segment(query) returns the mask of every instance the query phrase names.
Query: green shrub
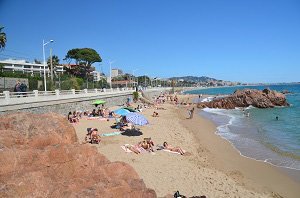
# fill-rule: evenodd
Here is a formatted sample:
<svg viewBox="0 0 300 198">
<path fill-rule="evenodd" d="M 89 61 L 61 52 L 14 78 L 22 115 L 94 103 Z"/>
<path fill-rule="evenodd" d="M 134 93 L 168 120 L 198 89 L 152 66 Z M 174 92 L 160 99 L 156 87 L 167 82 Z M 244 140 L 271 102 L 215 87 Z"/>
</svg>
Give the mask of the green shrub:
<svg viewBox="0 0 300 198">
<path fill-rule="evenodd" d="M 139 93 L 137 92 L 133 92 L 133 100 L 136 101 L 137 101 L 139 97 Z"/>
<path fill-rule="evenodd" d="M 35 78 L 28 78 L 29 88 L 29 90 L 38 90 L 38 80 Z"/>
<path fill-rule="evenodd" d="M 79 78 L 72 77 L 74 78 L 70 78 L 66 80 L 61 83 L 61 89 L 64 90 L 68 90 L 72 89 L 79 90 L 80 88 L 80 86 L 78 82 L 82 82 L 79 80 L 77 79 Z"/>
</svg>

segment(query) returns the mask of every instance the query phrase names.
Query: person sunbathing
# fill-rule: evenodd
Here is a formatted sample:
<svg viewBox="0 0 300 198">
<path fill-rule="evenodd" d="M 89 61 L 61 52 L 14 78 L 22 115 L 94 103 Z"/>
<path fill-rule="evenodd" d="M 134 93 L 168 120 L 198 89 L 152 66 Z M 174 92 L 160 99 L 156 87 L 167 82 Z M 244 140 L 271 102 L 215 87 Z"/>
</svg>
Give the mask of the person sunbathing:
<svg viewBox="0 0 300 198">
<path fill-rule="evenodd" d="M 132 130 L 133 128 L 133 124 L 131 123 L 126 122 L 125 124 L 124 122 L 120 129 L 121 131 Z"/>
<path fill-rule="evenodd" d="M 171 151 L 180 153 L 181 155 L 185 154 L 185 150 L 184 152 L 180 147 L 174 147 L 170 145 L 169 146 L 167 142 L 164 142 L 163 145 L 164 149 L 169 150 Z"/>
<path fill-rule="evenodd" d="M 152 115 L 154 117 L 159 117 L 159 116 L 158 112 L 154 111 Z"/>
<path fill-rule="evenodd" d="M 101 140 L 100 137 L 98 133 L 98 129 L 96 127 L 91 133 L 91 142 L 92 144 L 95 143 L 97 144 L 100 143 Z"/>
<path fill-rule="evenodd" d="M 77 123 L 77 119 L 72 115 L 72 112 L 69 112 L 67 118 L 70 123 Z"/>
<path fill-rule="evenodd" d="M 139 146 L 150 152 L 154 152 L 153 145 L 154 147 L 154 144 L 152 140 L 150 139 L 152 138 L 145 138 L 144 141 L 143 141 L 137 144 L 139 145 Z"/>
<path fill-rule="evenodd" d="M 140 154 L 139 146 L 137 145 L 132 145 L 126 144 L 125 147 L 129 150 L 137 154 Z"/>
<path fill-rule="evenodd" d="M 73 119 L 76 119 L 76 122 L 79 122 L 79 117 L 77 116 L 77 112 L 75 111 L 73 111 L 73 117 L 72 115 Z"/>
<path fill-rule="evenodd" d="M 132 130 L 134 127 L 135 126 L 131 123 L 127 121 L 125 116 L 123 116 L 120 121 L 121 122 L 117 123 L 117 128 L 121 129 L 119 130 L 121 131 Z"/>
<path fill-rule="evenodd" d="M 99 143 L 101 140 L 98 133 L 98 129 L 96 128 L 89 128 L 88 127 L 87 132 L 85 139 L 85 142 L 95 143 Z"/>
</svg>

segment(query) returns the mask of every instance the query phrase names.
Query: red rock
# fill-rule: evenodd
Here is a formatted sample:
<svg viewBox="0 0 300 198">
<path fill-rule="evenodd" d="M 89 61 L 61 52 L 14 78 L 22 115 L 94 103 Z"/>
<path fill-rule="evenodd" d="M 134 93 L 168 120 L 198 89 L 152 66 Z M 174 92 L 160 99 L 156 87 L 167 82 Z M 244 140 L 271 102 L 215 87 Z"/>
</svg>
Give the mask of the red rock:
<svg viewBox="0 0 300 198">
<path fill-rule="evenodd" d="M 96 148 L 86 144 L 82 145 L 78 143 L 76 134 L 72 126 L 68 123 L 64 117 L 55 114 L 45 115 L 36 115 L 24 113 L 19 113 L 0 117 L 0 159 L 1 163 L 0 172 L 0 197 L 150 197 L 156 197 L 155 191 L 148 189 L 131 166 L 122 162 L 109 162 L 106 157 L 97 152 Z"/>
<path fill-rule="evenodd" d="M 269 89 L 265 89 L 261 91 L 260 90 L 250 89 L 246 89 L 242 90 L 236 90 L 232 95 L 215 99 L 213 101 L 207 102 L 202 102 L 198 104 L 198 108 L 206 108 L 204 107 L 212 108 L 233 109 L 236 107 L 247 107 L 251 105 L 258 108 L 272 108 L 276 106 L 289 106 L 289 105 L 286 100 L 285 95 Z"/>
</svg>

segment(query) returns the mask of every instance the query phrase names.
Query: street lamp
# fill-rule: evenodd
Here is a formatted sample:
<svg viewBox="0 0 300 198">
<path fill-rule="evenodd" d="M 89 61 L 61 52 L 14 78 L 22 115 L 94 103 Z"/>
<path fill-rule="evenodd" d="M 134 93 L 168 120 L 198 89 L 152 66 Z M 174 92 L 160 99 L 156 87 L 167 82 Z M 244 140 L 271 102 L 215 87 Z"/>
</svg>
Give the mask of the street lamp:
<svg viewBox="0 0 300 198">
<path fill-rule="evenodd" d="M 116 61 L 113 61 L 109 60 L 110 70 L 110 89 L 112 89 L 112 73 L 111 64 L 115 62 Z"/>
<path fill-rule="evenodd" d="M 45 70 L 46 66 L 45 53 L 45 46 L 50 43 L 54 42 L 55 41 L 51 40 L 45 43 L 43 39 L 43 52 L 44 66 L 44 83 L 45 93 L 47 91 L 46 84 L 46 68 Z"/>
<path fill-rule="evenodd" d="M 145 74 L 145 80 L 144 78 L 145 81 L 144 83 L 145 85 L 144 84 L 145 88 L 147 87 L 146 84 L 146 78 L 147 74 Z"/>
</svg>

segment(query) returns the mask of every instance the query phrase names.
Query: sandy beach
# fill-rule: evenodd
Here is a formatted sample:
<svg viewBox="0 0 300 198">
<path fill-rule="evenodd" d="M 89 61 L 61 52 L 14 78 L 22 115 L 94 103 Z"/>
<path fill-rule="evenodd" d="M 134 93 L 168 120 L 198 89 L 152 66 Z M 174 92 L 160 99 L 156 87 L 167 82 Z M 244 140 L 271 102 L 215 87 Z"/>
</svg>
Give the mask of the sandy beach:
<svg viewBox="0 0 300 198">
<path fill-rule="evenodd" d="M 122 161 L 130 164 L 144 181 L 147 187 L 154 189 L 160 198 L 168 194 L 174 194 L 175 191 L 179 190 L 181 194 L 188 196 L 205 195 L 211 197 L 298 197 L 300 193 L 300 184 L 294 181 L 279 169 L 268 164 L 243 157 L 233 147 L 230 143 L 215 134 L 216 128 L 212 122 L 198 115 L 197 109 L 193 119 L 187 119 L 187 110 L 191 106 L 176 106 L 169 103 L 161 105 L 167 110 L 154 110 L 159 113 L 159 117 L 152 117 L 153 109 L 146 109 L 141 113 L 146 116 L 150 123 L 149 125 L 139 127 L 143 135 L 130 137 L 121 135 L 106 137 L 102 137 L 102 142 L 98 145 L 90 145 L 95 147 L 111 161 Z M 139 154 L 129 153 L 124 152 L 121 146 L 125 144 L 135 144 L 146 137 L 151 137 L 155 145 L 161 145 L 165 141 L 174 146 L 179 146 L 190 153 L 187 155 L 182 155 L 161 151 L 156 151 L 152 153 L 147 152 Z M 118 131 L 110 127 L 114 122 L 113 118 L 107 121 L 81 119 L 79 124 L 74 125 L 80 142 L 83 142 L 88 127 L 99 128 L 100 133 L 108 133 Z M 183 97 L 192 97 L 190 96 L 180 96 Z"/>
</svg>

